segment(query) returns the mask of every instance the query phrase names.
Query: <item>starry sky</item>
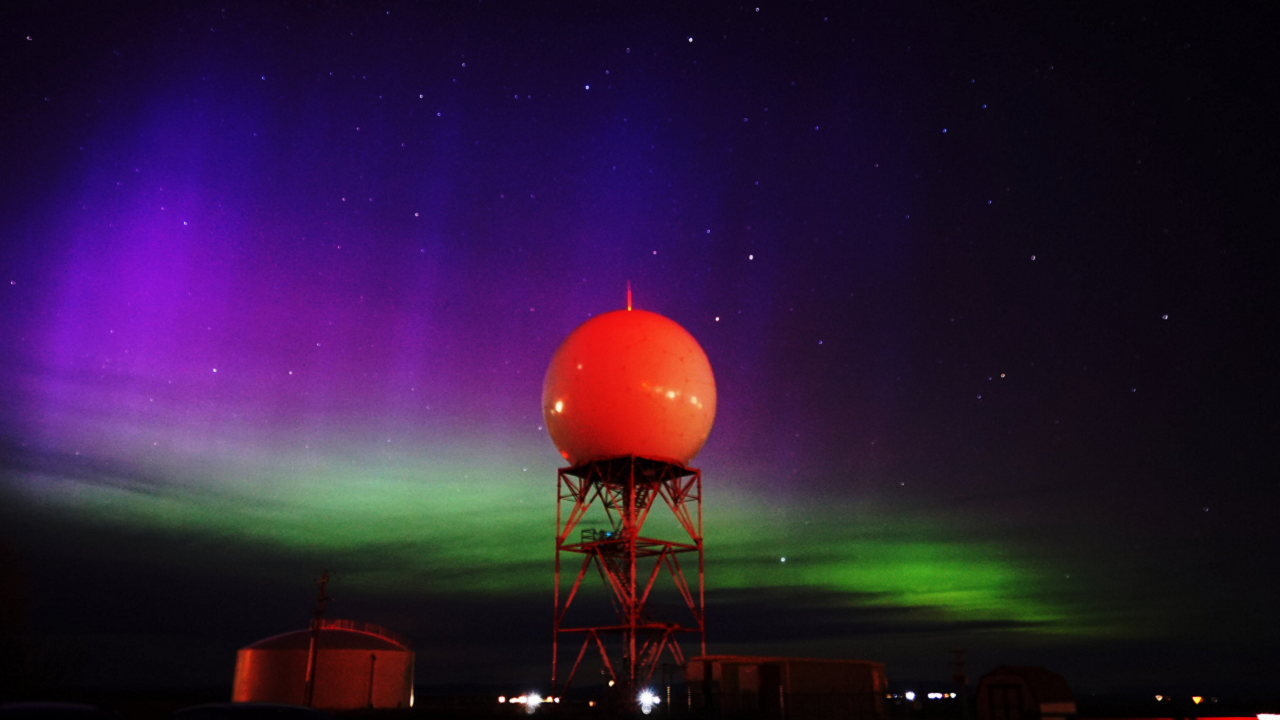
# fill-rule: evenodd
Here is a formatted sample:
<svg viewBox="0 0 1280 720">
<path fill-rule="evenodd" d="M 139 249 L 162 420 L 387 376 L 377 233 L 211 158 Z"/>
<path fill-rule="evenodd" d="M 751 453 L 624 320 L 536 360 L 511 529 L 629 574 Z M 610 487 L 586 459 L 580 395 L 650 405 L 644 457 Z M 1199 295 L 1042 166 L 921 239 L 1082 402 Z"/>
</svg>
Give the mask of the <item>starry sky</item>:
<svg viewBox="0 0 1280 720">
<path fill-rule="evenodd" d="M 696 464 L 704 473 L 710 651 L 846 656 L 887 662 L 890 679 L 948 680 L 955 646 L 967 647 L 973 677 L 1004 663 L 1046 664 L 1082 690 L 1202 688 L 1244 693 L 1280 673 L 1271 583 L 1277 575 L 1277 365 L 1273 202 L 1278 143 L 1267 126 L 1275 77 L 1258 75 L 1264 27 L 1248 14 L 1161 4 L 1075 4 L 1034 9 L 980 3 L 623 5 L 575 3 L 6 3 L 0 39 L 0 543 L 12 596 L 6 632 L 30 634 L 81 685 L 176 687 L 229 684 L 236 647 L 305 624 L 320 569 L 332 571 L 332 614 L 382 624 L 416 641 L 419 683 L 539 683 L 549 677 L 556 454 L 540 418 L 541 378 L 558 343 L 588 317 L 622 307 L 629 281 L 638 307 L 670 316 L 701 342 L 717 375 L 718 421 Z"/>
</svg>

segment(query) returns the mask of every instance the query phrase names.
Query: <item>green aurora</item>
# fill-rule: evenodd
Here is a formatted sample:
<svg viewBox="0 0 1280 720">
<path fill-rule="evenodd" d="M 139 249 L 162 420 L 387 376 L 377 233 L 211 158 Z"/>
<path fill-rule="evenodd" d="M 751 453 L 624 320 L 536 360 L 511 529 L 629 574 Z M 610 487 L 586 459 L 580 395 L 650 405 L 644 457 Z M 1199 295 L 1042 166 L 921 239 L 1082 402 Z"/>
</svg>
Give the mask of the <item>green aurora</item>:
<svg viewBox="0 0 1280 720">
<path fill-rule="evenodd" d="M 20 515 L 53 526 L 140 532 L 159 539 L 145 550 L 151 562 L 188 562 L 191 557 L 167 557 L 171 547 L 210 546 L 203 560 L 215 568 L 243 556 L 281 556 L 342 569 L 343 582 L 374 595 L 525 596 L 548 593 L 553 552 L 555 468 L 548 464 L 520 466 L 513 456 L 535 454 L 540 447 L 503 455 L 477 448 L 474 461 L 436 453 L 433 460 L 385 453 L 361 464 L 335 457 L 304 456 L 240 461 L 173 462 L 126 477 L 59 474 L 29 469 L 11 473 L 7 485 Z M 740 598 L 767 591 L 832 598 L 851 615 L 868 608 L 895 608 L 923 612 L 939 623 L 990 623 L 1051 636 L 1104 636 L 1119 632 L 1095 610 L 1070 602 L 1061 590 L 1057 565 L 1009 541 L 975 532 L 974 519 L 963 515 L 844 500 L 764 502 L 758 493 L 738 492 L 745 480 L 709 469 L 706 475 L 705 526 L 708 593 Z M 673 531 L 656 512 L 646 528 L 652 535 Z M 183 475 L 183 468 L 205 467 L 204 473 Z M 73 552 L 94 555 L 91 544 Z"/>
</svg>

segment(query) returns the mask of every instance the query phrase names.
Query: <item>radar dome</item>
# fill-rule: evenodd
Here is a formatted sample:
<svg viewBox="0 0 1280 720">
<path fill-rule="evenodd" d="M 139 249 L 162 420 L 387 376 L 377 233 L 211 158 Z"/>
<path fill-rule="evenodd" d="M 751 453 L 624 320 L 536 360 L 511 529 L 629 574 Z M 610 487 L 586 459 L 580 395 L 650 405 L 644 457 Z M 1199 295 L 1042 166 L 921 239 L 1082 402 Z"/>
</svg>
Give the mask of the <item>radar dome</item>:
<svg viewBox="0 0 1280 720">
<path fill-rule="evenodd" d="M 542 399 L 544 419 L 553 442 L 566 460 L 575 466 L 588 461 L 628 455 L 650 457 L 685 464 L 701 450 L 713 425 L 716 407 L 716 388 L 709 361 L 697 341 L 681 326 L 662 315 L 641 310 L 620 310 L 597 316 L 578 327 L 558 346 L 544 380 Z"/>
</svg>

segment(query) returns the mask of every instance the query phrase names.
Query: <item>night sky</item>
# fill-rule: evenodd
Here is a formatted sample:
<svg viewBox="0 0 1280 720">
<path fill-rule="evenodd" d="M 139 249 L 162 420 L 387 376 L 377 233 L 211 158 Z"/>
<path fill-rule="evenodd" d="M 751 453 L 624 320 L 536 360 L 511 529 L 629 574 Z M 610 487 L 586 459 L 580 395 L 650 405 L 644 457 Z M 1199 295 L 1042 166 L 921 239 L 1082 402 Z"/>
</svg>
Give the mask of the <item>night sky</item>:
<svg viewBox="0 0 1280 720">
<path fill-rule="evenodd" d="M 863 658 L 885 662 L 890 679 L 949 680 L 954 647 L 966 646 L 974 678 L 1000 664 L 1046 664 L 1082 691 L 1187 687 L 1213 693 L 1264 688 L 1280 674 L 1277 387 L 1275 74 L 1261 61 L 1269 34 L 1259 17 L 1167 5 L 802 3 L 731 5 L 524 3 L 30 3 L 6 3 L 0 14 L 0 526 L 8 634 L 27 633 L 81 685 L 210 686 L 230 683 L 236 647 L 305 625 L 320 569 L 333 572 L 331 614 L 382 624 L 416 641 L 419 683 L 542 683 L 549 679 L 556 453 L 540 417 L 542 376 L 559 341 L 589 317 L 623 307 L 628 280 L 638 307 L 672 317 L 702 343 L 717 376 L 718 418 L 704 451 L 709 650 Z"/>
</svg>

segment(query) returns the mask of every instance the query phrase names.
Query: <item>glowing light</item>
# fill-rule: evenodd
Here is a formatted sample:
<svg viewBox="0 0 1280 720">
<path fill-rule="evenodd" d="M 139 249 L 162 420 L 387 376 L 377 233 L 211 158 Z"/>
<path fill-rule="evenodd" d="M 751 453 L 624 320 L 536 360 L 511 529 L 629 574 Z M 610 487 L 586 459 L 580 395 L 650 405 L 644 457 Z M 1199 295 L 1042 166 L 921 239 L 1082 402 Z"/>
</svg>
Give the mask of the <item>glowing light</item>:
<svg viewBox="0 0 1280 720">
<path fill-rule="evenodd" d="M 506 697 L 504 696 L 499 696 L 497 701 L 501 704 L 502 703 L 506 703 Z"/>
<path fill-rule="evenodd" d="M 536 693 L 529 693 L 529 694 L 511 698 L 508 702 L 512 704 L 521 704 L 525 705 L 527 713 L 531 714 L 536 711 L 543 702 L 550 702 L 551 698 L 544 699 Z M 499 702 L 503 702 L 503 699 L 500 695 Z"/>
<path fill-rule="evenodd" d="M 1164 697 L 1163 695 L 1156 695 L 1155 698 L 1157 702 L 1163 701 Z"/>
<path fill-rule="evenodd" d="M 931 692 L 926 695 L 930 699 L 942 699 L 944 696 L 944 694 L 939 692 Z"/>
<path fill-rule="evenodd" d="M 595 701 L 591 700 L 593 701 L 589 701 L 589 707 L 594 707 L 595 705 Z"/>
<path fill-rule="evenodd" d="M 1280 720 L 1280 714 L 1272 713 L 1259 713 L 1257 716 L 1257 720 Z"/>
<path fill-rule="evenodd" d="M 608 683 L 608 687 L 613 687 L 615 684 L 614 680 L 609 680 Z"/>
<path fill-rule="evenodd" d="M 916 695 L 913 691 L 909 691 L 905 693 L 905 698 L 909 701 L 915 701 Z"/>
<path fill-rule="evenodd" d="M 1203 697 L 1201 696 L 1192 696 L 1192 700 L 1194 704 L 1199 704 L 1203 701 Z"/>
<path fill-rule="evenodd" d="M 660 703 L 659 697 L 649 689 L 645 689 L 639 694 L 638 699 L 643 713 L 647 715 L 651 713 L 653 707 Z"/>
</svg>

